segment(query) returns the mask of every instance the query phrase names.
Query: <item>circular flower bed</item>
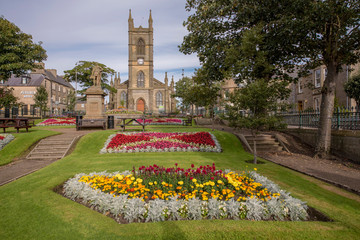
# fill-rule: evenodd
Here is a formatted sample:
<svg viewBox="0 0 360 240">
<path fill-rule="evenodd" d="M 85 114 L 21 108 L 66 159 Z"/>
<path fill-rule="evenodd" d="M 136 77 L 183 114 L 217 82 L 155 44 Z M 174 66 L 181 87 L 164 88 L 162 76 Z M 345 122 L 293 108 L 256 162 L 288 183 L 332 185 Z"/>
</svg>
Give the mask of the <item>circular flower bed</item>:
<svg viewBox="0 0 360 240">
<path fill-rule="evenodd" d="M 43 121 L 37 124 L 36 126 L 68 126 L 75 125 L 76 123 L 76 119 L 74 118 L 69 118 L 63 117 L 65 118 L 50 118 Z"/>
<path fill-rule="evenodd" d="M 14 139 L 16 138 L 13 135 L 9 134 L 0 134 L 0 150 L 4 148 L 6 144 L 7 145 L 9 143 Z"/>
<path fill-rule="evenodd" d="M 182 119 L 174 118 L 150 118 L 145 120 L 145 125 L 181 125 L 183 124 L 183 120 Z M 143 119 L 137 119 L 138 122 L 143 123 L 144 121 Z M 133 125 L 135 125 L 139 123 L 133 122 Z"/>
<path fill-rule="evenodd" d="M 131 222 L 197 219 L 238 219 L 261 220 L 304 220 L 308 218 L 306 203 L 292 197 L 266 178 L 261 176 L 255 172 L 247 172 L 237 173 L 230 170 L 216 170 L 214 163 L 212 166 L 202 166 L 195 168 L 184 169 L 177 166 L 173 168 L 166 168 L 155 165 L 146 167 L 142 166 L 138 170 L 110 173 L 103 172 L 87 174 L 78 174 L 64 184 L 64 195 L 73 200 L 82 200 L 82 203 L 87 204 L 106 214 L 111 214 L 119 222 Z"/>
<path fill-rule="evenodd" d="M 155 132 L 146 132 L 142 133 L 136 132 L 131 132 L 129 133 L 122 133 L 110 135 L 103 149 L 101 149 L 100 153 L 121 153 L 144 152 L 168 152 L 183 151 L 188 152 L 193 151 L 216 152 L 221 152 L 221 147 L 215 136 L 210 133 L 206 132 L 165 133 Z"/>
</svg>

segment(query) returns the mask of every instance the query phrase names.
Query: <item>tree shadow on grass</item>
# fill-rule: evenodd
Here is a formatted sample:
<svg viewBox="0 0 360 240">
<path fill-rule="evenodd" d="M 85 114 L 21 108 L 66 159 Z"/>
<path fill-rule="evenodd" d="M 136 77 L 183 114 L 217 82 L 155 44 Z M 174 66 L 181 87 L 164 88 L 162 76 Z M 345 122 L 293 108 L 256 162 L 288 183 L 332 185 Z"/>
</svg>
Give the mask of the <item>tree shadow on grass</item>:
<svg viewBox="0 0 360 240">
<path fill-rule="evenodd" d="M 162 237 L 161 239 L 166 240 L 175 239 L 173 240 L 183 239 L 187 239 L 185 234 L 184 233 L 178 226 L 178 221 L 167 221 L 165 222 L 161 222 L 160 224 L 163 230 Z"/>
</svg>

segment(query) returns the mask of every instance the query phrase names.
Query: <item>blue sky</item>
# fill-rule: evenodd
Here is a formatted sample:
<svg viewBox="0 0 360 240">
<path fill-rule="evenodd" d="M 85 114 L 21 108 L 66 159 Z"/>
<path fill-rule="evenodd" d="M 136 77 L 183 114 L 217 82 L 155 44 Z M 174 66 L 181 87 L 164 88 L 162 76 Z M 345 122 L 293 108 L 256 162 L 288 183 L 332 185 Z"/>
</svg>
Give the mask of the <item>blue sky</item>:
<svg viewBox="0 0 360 240">
<path fill-rule="evenodd" d="M 189 13 L 185 11 L 185 0 L 134 0 L 128 1 L 120 0 L 12 0 L 0 0 L 0 14 L 16 25 L 24 32 L 32 35 L 35 42 L 43 41 L 43 46 L 47 51 L 48 58 L 45 62 L 46 68 L 57 69 L 58 73 L 63 75 L 63 71 L 73 68 L 78 60 L 98 61 L 121 73 L 122 82 L 127 79 L 128 65 L 128 13 L 131 8 L 135 26 L 148 27 L 149 10 L 152 10 L 154 33 L 154 77 L 162 81 L 164 77 L 164 72 L 168 72 L 168 76 L 174 76 L 176 82 L 181 76 L 181 70 L 185 68 L 185 75 L 191 76 L 196 68 L 200 66 L 196 55 L 185 55 L 179 52 L 178 48 L 187 32 L 182 24 L 187 18 Z"/>
</svg>

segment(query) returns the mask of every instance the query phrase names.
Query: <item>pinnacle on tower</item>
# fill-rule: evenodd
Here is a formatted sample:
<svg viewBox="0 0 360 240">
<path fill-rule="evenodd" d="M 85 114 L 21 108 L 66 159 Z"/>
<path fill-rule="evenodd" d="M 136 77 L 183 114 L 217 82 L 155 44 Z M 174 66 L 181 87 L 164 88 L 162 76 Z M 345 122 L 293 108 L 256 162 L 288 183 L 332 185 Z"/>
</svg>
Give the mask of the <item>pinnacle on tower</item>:
<svg viewBox="0 0 360 240">
<path fill-rule="evenodd" d="M 165 80 L 165 86 L 168 86 L 168 79 L 167 72 L 165 72 L 165 77 L 164 82 Z"/>
<path fill-rule="evenodd" d="M 111 79 L 110 86 L 114 87 L 113 76 L 114 75 L 111 75 Z"/>
<path fill-rule="evenodd" d="M 149 21 L 149 28 L 152 28 L 153 21 L 151 11 L 151 10 L 150 8 L 150 13 L 148 23 Z"/>
<path fill-rule="evenodd" d="M 128 18 L 129 29 L 132 28 L 134 28 L 134 24 L 133 19 L 131 15 L 131 9 L 129 9 L 129 20 Z"/>
</svg>

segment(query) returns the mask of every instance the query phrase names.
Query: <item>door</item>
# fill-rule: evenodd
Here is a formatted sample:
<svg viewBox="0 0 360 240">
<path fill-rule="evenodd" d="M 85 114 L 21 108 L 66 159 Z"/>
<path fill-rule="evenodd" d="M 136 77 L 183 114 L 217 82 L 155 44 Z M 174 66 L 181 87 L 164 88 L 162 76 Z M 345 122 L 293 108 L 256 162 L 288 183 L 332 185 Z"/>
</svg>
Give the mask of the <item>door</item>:
<svg viewBox="0 0 360 240">
<path fill-rule="evenodd" d="M 145 103 L 143 99 L 139 99 L 137 103 L 137 111 L 139 111 L 144 112 L 145 108 Z"/>
</svg>

